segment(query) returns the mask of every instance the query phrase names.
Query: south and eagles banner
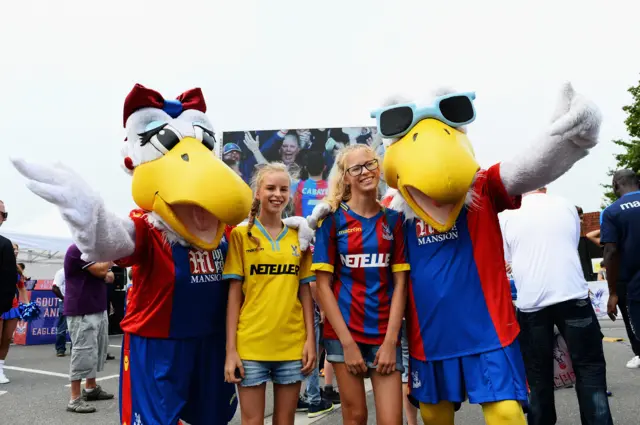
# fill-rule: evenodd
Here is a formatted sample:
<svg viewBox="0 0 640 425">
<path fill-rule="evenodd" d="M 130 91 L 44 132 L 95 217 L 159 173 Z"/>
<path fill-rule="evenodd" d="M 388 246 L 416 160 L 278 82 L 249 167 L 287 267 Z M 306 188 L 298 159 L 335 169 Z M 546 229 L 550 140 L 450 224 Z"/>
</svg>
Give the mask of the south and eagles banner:
<svg viewBox="0 0 640 425">
<path fill-rule="evenodd" d="M 37 280 L 31 291 L 28 291 L 30 301 L 34 301 L 40 308 L 41 313 L 39 318 L 28 323 L 23 321 L 19 321 L 14 334 L 14 342 L 19 345 L 55 344 L 56 335 L 56 328 L 58 317 L 58 305 L 59 299 L 55 296 L 51 290 L 53 284 L 53 280 Z"/>
</svg>

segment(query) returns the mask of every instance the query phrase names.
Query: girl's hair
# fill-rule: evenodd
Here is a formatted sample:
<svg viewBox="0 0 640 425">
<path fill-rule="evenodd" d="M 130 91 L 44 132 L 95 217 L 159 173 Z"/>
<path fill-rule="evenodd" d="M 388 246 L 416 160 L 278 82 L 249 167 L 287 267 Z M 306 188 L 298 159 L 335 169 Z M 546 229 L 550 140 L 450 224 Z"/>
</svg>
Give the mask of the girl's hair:
<svg viewBox="0 0 640 425">
<path fill-rule="evenodd" d="M 291 177 L 285 164 L 281 162 L 271 162 L 261 166 L 255 173 L 252 179 L 251 185 L 254 194 L 254 198 L 248 219 L 248 236 L 259 248 L 260 242 L 256 237 L 252 235 L 251 231 L 255 221 L 255 219 L 260 210 L 260 201 L 257 196 L 257 193 L 263 183 L 265 176 L 271 173 L 281 172 L 286 173 L 289 177 L 290 187 L 291 185 Z"/>
<path fill-rule="evenodd" d="M 346 146 L 339 151 L 336 157 L 334 165 L 329 176 L 328 189 L 328 194 L 323 200 L 331 206 L 332 212 L 336 211 L 341 202 L 347 201 L 351 199 L 351 191 L 349 186 L 345 184 L 344 178 L 346 171 L 348 165 L 346 161 L 348 155 L 353 152 L 363 150 L 371 154 L 373 158 L 378 160 L 379 166 L 382 166 L 381 160 L 377 154 L 370 146 L 363 144 L 355 144 Z M 378 198 L 376 193 L 376 199 Z"/>
</svg>

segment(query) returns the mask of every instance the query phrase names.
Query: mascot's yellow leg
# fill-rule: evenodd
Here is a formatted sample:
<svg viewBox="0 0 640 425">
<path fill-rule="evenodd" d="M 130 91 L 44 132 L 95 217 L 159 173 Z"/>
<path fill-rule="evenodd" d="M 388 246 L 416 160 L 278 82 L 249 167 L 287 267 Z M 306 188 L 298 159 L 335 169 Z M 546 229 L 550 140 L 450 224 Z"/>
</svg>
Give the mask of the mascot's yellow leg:
<svg viewBox="0 0 640 425">
<path fill-rule="evenodd" d="M 514 400 L 507 400 L 505 401 L 485 403 L 482 406 L 486 424 L 489 425 L 526 425 L 526 419 L 520 403 Z"/>
<path fill-rule="evenodd" d="M 446 401 L 442 401 L 437 404 L 428 404 L 420 403 L 420 412 L 424 425 L 454 425 L 454 405 L 450 402 Z"/>
</svg>

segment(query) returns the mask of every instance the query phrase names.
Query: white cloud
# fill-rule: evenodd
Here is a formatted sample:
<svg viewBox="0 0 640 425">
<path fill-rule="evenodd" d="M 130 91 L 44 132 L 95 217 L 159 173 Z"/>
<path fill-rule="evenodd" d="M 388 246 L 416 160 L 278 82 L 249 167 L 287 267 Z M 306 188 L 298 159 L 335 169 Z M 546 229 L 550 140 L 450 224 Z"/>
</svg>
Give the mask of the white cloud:
<svg viewBox="0 0 640 425">
<path fill-rule="evenodd" d="M 79 171 L 105 198 L 111 208 L 124 215 L 132 206 L 129 178 L 121 171 L 122 103 L 136 81 L 172 97 L 191 87 L 202 86 L 216 130 L 292 128 L 370 125 L 369 111 L 392 92 L 407 93 L 419 98 L 441 84 L 477 92 L 478 118 L 468 132 L 483 165 L 487 166 L 520 150 L 546 127 L 560 83 L 567 79 L 598 103 L 604 113 L 601 145 L 549 188 L 588 210 L 598 209 L 608 167 L 614 166 L 612 139 L 626 137 L 622 107 L 631 101 L 626 89 L 640 79 L 639 34 L 636 21 L 640 8 L 638 1 L 626 0 L 606 3 L 579 0 L 523 2 L 465 0 L 449 2 L 351 0 L 314 3 L 287 0 L 231 2 L 227 1 L 126 1 L 96 2 L 31 0 L 3 5 L 0 28 L 3 51 L 0 60 L 0 141 L 5 158 L 18 155 L 36 161 L 63 161 Z M 27 191 L 24 181 L 6 160 L 0 170 L 0 195 L 12 214 L 6 228 L 68 233 L 61 221 L 49 214 L 50 206 Z"/>
</svg>

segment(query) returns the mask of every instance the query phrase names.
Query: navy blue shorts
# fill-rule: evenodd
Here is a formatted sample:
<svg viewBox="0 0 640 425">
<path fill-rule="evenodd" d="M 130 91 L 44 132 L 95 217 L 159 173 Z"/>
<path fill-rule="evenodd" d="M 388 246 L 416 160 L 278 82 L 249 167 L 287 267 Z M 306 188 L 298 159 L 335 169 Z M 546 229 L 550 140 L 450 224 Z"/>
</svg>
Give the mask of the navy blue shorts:
<svg viewBox="0 0 640 425">
<path fill-rule="evenodd" d="M 125 334 L 123 342 L 120 387 L 120 410 L 121 424 L 139 424 L 177 425 L 180 418 L 193 425 L 225 425 L 234 417 L 238 403 L 234 384 L 224 383 L 224 367 L 226 351 L 224 337 L 208 337 L 176 340 L 148 338 Z"/>
<path fill-rule="evenodd" d="M 456 403 L 464 402 L 468 398 L 470 403 L 477 404 L 507 400 L 526 402 L 528 398 L 525 370 L 519 344 L 517 340 L 508 346 L 501 349 L 483 353 L 438 361 L 422 361 L 410 358 L 410 371 L 409 382 L 411 386 L 411 396 L 421 403 L 430 404 L 436 404 L 444 400 Z"/>
<path fill-rule="evenodd" d="M 332 363 L 344 363 L 344 353 L 343 348 L 339 340 L 327 339 L 324 343 L 327 360 Z M 380 348 L 380 345 L 372 345 L 360 343 L 357 343 L 364 361 L 369 369 L 375 369 L 374 364 L 377 352 Z M 404 369 L 402 361 L 402 347 L 399 345 L 396 349 L 396 370 L 402 373 Z"/>
</svg>

